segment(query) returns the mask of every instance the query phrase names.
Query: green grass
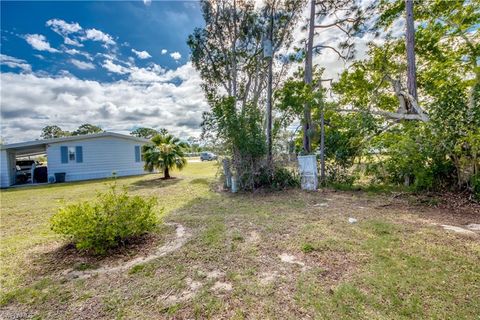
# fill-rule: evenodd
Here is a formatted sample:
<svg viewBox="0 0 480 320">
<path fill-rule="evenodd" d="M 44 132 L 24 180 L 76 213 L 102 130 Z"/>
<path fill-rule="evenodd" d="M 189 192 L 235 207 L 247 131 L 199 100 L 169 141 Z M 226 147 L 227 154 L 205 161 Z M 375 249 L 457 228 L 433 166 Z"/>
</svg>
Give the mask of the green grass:
<svg viewBox="0 0 480 320">
<path fill-rule="evenodd" d="M 62 274 L 68 268 L 80 271 L 121 263 L 136 255 L 134 250 L 100 260 L 61 249 L 65 242 L 50 231 L 48 222 L 51 215 L 64 203 L 92 199 L 98 191 L 106 189 L 106 180 L 5 190 L 0 193 L 2 207 L 0 248 L 1 270 L 0 318 L 31 317 L 50 319 L 74 319 L 79 317 L 113 319 L 187 318 L 276 319 L 316 318 L 321 319 L 478 319 L 480 312 L 480 238 L 452 234 L 424 222 L 427 217 L 438 223 L 435 209 L 417 206 L 415 210 L 383 205 L 391 201 L 383 193 L 345 192 L 326 191 L 309 193 L 293 190 L 282 192 L 234 195 L 216 191 L 215 180 L 216 168 L 213 163 L 189 163 L 185 170 L 174 174 L 177 178 L 169 181 L 160 180 L 158 175 L 123 178 L 117 182 L 127 186 L 132 193 L 157 196 L 166 213 L 165 220 L 182 223 L 192 235 L 188 242 L 178 250 L 148 263 L 139 264 L 126 271 L 82 279 L 71 279 Z M 158 246 L 174 237 L 173 226 L 157 229 Z M 279 257 L 282 253 L 292 255 L 305 266 L 282 262 Z M 232 291 L 213 290 L 217 282 L 231 284 Z M 360 221 L 354 225 L 346 221 L 351 215 Z"/>
</svg>

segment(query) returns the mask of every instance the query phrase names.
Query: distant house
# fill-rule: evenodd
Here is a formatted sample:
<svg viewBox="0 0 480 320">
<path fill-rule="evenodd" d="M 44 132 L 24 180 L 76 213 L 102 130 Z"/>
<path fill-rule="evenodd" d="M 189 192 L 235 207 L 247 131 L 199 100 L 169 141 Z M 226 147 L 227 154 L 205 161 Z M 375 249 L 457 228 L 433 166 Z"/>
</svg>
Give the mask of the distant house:
<svg viewBox="0 0 480 320">
<path fill-rule="evenodd" d="M 140 175 L 146 173 L 142 159 L 141 149 L 149 140 L 132 136 L 109 132 L 105 132 L 97 134 L 74 136 L 9 144 L 0 146 L 1 155 L 0 162 L 0 179 L 2 188 L 8 187 L 17 183 L 18 168 L 16 165 L 17 159 L 41 155 L 46 155 L 48 180 L 52 182 L 54 177 L 59 174 L 65 173 L 65 181 L 76 181 L 109 177 L 114 173 L 118 176 Z"/>
</svg>

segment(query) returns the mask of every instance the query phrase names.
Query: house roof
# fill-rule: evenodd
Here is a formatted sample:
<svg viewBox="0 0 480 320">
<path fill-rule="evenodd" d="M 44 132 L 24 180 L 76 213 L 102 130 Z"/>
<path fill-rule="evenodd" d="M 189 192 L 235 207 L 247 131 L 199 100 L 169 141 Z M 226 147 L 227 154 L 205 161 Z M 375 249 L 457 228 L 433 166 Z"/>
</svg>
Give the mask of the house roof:
<svg viewBox="0 0 480 320">
<path fill-rule="evenodd" d="M 103 132 L 101 133 L 84 135 L 72 136 L 58 138 L 37 140 L 24 142 L 1 145 L 0 148 L 1 150 L 10 149 L 33 149 L 38 150 L 43 148 L 45 150 L 47 144 L 75 141 L 105 137 L 113 137 L 132 140 L 144 143 L 149 142 L 150 140 L 129 135 L 127 135 L 111 132 Z"/>
</svg>

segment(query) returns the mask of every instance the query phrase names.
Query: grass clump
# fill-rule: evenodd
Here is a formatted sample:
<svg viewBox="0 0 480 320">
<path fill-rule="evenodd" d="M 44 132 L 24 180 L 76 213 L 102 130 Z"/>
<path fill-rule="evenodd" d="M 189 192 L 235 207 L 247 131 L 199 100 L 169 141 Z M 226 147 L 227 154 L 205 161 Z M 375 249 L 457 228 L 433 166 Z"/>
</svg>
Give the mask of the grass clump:
<svg viewBox="0 0 480 320">
<path fill-rule="evenodd" d="M 116 182 L 110 185 L 109 190 L 103 193 L 99 193 L 95 201 L 86 201 L 67 205 L 59 209 L 55 215 L 51 218 L 51 229 L 55 232 L 65 236 L 75 244 L 77 249 L 86 250 L 92 250 L 96 253 L 103 253 L 108 249 L 117 246 L 130 238 L 141 235 L 153 229 L 157 224 L 157 218 L 154 209 L 157 203 L 156 198 L 152 197 L 130 196 L 125 189 L 118 192 Z"/>
<path fill-rule="evenodd" d="M 302 245 L 302 249 L 301 247 L 302 252 L 306 253 L 310 253 L 314 251 L 315 251 L 315 247 L 311 244 L 310 243 L 306 243 Z"/>
</svg>

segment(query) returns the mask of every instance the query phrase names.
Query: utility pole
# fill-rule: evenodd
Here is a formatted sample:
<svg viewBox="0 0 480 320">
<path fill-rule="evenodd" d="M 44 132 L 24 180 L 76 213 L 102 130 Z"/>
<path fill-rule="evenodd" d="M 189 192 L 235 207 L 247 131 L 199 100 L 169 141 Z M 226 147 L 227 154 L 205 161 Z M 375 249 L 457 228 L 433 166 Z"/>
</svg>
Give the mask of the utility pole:
<svg viewBox="0 0 480 320">
<path fill-rule="evenodd" d="M 413 96 L 418 104 L 417 88 L 416 73 L 415 50 L 415 29 L 414 25 L 413 4 L 413 0 L 405 0 L 406 12 L 406 40 L 407 62 L 407 85 L 409 94 Z M 412 111 L 412 108 L 408 107 L 409 111 Z"/>
<path fill-rule="evenodd" d="M 310 18 L 309 22 L 308 35 L 306 47 L 305 68 L 304 83 L 311 86 L 313 78 L 313 46 L 315 23 L 315 14 L 316 4 L 315 0 L 311 0 L 310 7 Z M 311 151 L 311 143 L 309 134 L 311 129 L 311 107 L 308 101 L 304 106 L 303 133 L 303 148 L 308 155 Z"/>
<path fill-rule="evenodd" d="M 268 68 L 267 91 L 267 105 L 266 109 L 267 117 L 267 126 L 266 130 L 267 140 L 267 157 L 268 165 L 272 164 L 272 105 L 272 101 L 273 69 L 273 60 L 274 56 L 273 49 L 273 16 L 274 10 L 272 5 L 270 12 L 268 29 L 267 34 L 266 40 L 264 42 L 264 57 L 268 59 Z"/>
<path fill-rule="evenodd" d="M 321 163 L 320 162 L 321 169 L 320 167 L 321 172 L 320 179 L 322 185 L 324 185 L 326 181 L 325 172 L 325 109 L 324 101 L 322 96 L 321 107 L 321 115 L 320 119 L 321 131 L 320 152 L 321 152 L 320 157 Z"/>
</svg>

